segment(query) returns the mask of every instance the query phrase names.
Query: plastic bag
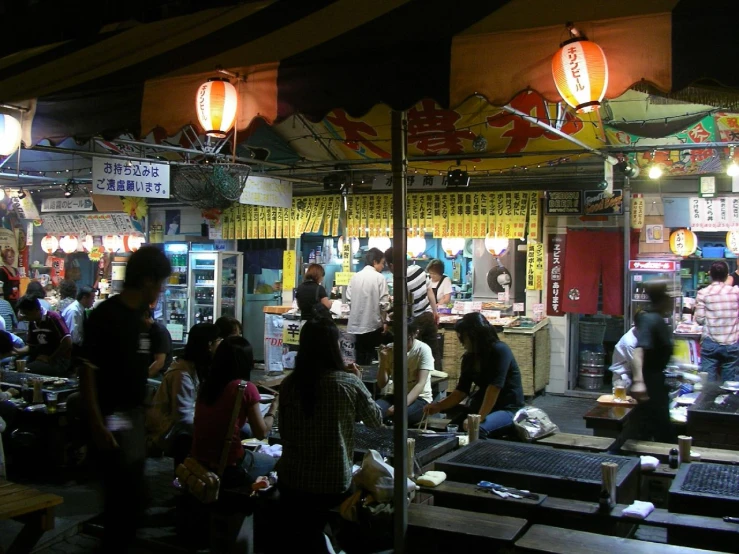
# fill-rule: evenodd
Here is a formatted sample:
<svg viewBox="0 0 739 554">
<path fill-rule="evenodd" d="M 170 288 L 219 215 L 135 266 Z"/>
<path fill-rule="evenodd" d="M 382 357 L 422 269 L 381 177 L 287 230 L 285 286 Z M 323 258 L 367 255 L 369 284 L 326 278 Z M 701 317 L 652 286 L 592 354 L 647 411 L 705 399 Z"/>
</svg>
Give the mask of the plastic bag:
<svg viewBox="0 0 739 554">
<path fill-rule="evenodd" d="M 533 407 L 525 407 L 517 411 L 513 419 L 513 424 L 519 437 L 525 441 L 530 441 L 542 438 L 559 431 L 557 425 L 553 423 L 549 417 L 543 410 Z"/>
<path fill-rule="evenodd" d="M 380 454 L 374 450 L 369 450 L 364 456 L 361 469 L 354 475 L 354 483 L 360 488 L 372 494 L 376 502 L 381 503 L 391 502 L 393 498 L 394 468 L 385 462 Z M 416 485 L 409 478 L 407 481 L 407 491 L 410 493 L 416 490 Z"/>
</svg>

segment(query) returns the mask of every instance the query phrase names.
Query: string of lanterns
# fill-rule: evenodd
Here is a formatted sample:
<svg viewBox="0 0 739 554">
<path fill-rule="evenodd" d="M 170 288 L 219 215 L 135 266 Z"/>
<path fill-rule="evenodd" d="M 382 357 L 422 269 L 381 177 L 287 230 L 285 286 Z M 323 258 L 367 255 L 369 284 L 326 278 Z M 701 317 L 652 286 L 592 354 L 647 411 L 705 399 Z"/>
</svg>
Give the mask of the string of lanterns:
<svg viewBox="0 0 739 554">
<path fill-rule="evenodd" d="M 59 238 L 50 234 L 48 234 L 41 239 L 41 249 L 48 254 L 52 254 L 61 249 L 64 253 L 69 254 L 80 251 L 84 251 L 89 253 L 95 248 L 94 244 L 94 240 L 91 235 L 87 235 L 81 240 L 76 235 L 65 235 Z M 109 253 L 124 252 L 134 252 L 140 248 L 144 242 L 144 237 L 139 235 L 107 235 L 102 237 L 102 246 L 105 251 Z"/>
</svg>

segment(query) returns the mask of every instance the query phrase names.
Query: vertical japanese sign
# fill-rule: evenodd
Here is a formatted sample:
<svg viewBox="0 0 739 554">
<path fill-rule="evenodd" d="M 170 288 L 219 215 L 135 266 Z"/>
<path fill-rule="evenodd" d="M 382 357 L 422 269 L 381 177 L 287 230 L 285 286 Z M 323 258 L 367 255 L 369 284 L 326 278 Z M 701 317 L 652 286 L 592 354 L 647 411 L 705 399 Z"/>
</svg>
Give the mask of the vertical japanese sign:
<svg viewBox="0 0 739 554">
<path fill-rule="evenodd" d="M 562 303 L 565 252 L 566 242 L 566 235 L 561 235 L 550 235 L 548 243 L 548 264 L 547 271 L 548 275 L 547 294 L 547 314 L 551 316 L 563 316 Z"/>
<path fill-rule="evenodd" d="M 645 201 L 642 194 L 635 194 L 632 196 L 631 207 L 631 228 L 636 229 L 640 229 L 644 226 L 645 218 Z"/>
<path fill-rule="evenodd" d="M 544 261 L 544 247 L 543 243 L 529 243 L 527 246 L 526 271 L 526 290 L 543 290 Z"/>
<path fill-rule="evenodd" d="M 123 160 L 116 158 L 97 157 L 93 158 L 92 181 L 93 193 L 103 195 L 144 197 L 151 198 L 170 198 L 170 171 L 169 164 L 153 163 L 130 160 Z"/>
<path fill-rule="evenodd" d="M 296 252 L 293 250 L 286 250 L 283 254 L 283 290 L 291 291 L 295 288 L 296 268 Z"/>
<path fill-rule="evenodd" d="M 539 240 L 539 193 L 535 191 L 529 193 L 528 208 L 528 238 L 534 240 Z"/>
</svg>

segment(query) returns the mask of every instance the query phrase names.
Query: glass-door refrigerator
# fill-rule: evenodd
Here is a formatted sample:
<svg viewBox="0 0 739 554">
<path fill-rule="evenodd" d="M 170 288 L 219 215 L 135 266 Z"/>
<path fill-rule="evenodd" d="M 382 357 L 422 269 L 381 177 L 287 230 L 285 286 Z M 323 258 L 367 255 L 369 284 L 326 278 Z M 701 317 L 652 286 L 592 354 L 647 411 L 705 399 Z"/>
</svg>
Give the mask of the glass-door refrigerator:
<svg viewBox="0 0 739 554">
<path fill-rule="evenodd" d="M 238 252 L 205 251 L 201 252 L 190 252 L 189 292 L 190 302 L 188 326 L 200 323 L 212 323 L 222 316 L 240 317 L 242 312 L 242 296 L 243 254 Z"/>
<path fill-rule="evenodd" d="M 188 258 L 189 244 L 185 242 L 170 242 L 163 245 L 164 252 L 170 262 L 173 271 L 166 283 L 154 315 L 157 320 L 163 322 L 168 328 L 175 342 L 183 341 L 188 328 Z"/>
<path fill-rule="evenodd" d="M 656 259 L 629 260 L 629 276 L 628 289 L 630 296 L 630 302 L 629 321 L 633 323 L 635 314 L 649 305 L 649 299 L 645 288 L 646 283 L 652 280 L 659 280 L 666 281 L 668 290 L 676 298 L 670 323 L 673 328 L 680 320 L 679 315 L 682 309 L 680 291 L 680 262 L 676 260 Z"/>
</svg>

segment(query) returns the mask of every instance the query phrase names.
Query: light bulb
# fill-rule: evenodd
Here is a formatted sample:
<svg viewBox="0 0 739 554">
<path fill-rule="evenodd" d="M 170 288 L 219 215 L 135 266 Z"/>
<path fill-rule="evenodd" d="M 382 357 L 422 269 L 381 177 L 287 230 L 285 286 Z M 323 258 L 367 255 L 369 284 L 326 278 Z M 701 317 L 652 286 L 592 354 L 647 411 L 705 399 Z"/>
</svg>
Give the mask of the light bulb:
<svg viewBox="0 0 739 554">
<path fill-rule="evenodd" d="M 739 176 L 739 165 L 734 161 L 732 161 L 728 166 L 726 171 L 727 175 L 731 177 L 735 177 Z"/>
<path fill-rule="evenodd" d="M 657 165 L 651 165 L 649 171 L 649 178 L 654 180 L 658 179 L 662 176 L 663 172 L 661 168 Z"/>
</svg>

